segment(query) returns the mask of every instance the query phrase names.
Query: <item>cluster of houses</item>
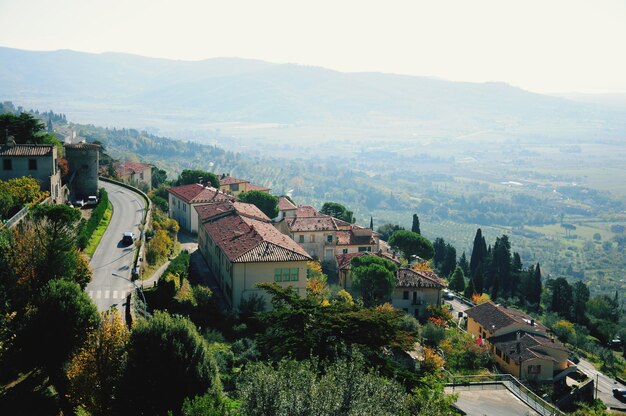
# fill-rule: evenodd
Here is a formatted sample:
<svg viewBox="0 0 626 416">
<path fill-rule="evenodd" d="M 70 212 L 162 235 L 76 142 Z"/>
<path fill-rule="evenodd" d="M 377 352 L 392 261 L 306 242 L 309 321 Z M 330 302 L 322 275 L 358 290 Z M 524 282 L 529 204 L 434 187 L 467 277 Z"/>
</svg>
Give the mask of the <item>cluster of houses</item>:
<svg viewBox="0 0 626 416">
<path fill-rule="evenodd" d="M 570 353 L 565 346 L 549 333 L 546 327 L 525 313 L 514 308 L 497 305 L 491 302 L 487 302 L 475 306 L 465 311 L 467 315 L 467 331 L 474 336 L 478 343 L 483 344 L 489 348 L 500 368 L 521 380 L 544 381 L 559 381 L 577 370 L 576 365 L 568 359 Z"/>
<path fill-rule="evenodd" d="M 338 272 L 339 284 L 348 291 L 352 290 L 350 279 L 350 260 L 356 256 L 371 254 L 387 259 L 400 266 L 400 261 L 393 254 L 389 253 L 386 245 L 372 229 L 353 224 L 321 213 L 311 206 L 297 206 L 288 197 L 280 197 L 278 203 L 279 214 L 271 220 L 253 205 L 238 202 L 236 196 L 240 192 L 256 189 L 266 191 L 270 190 L 227 175 L 222 175 L 220 189 L 204 184 L 191 184 L 169 188 L 169 216 L 177 220 L 184 231 L 198 235 L 198 247 L 231 307 L 238 307 L 242 300 L 254 294 L 261 297 L 266 295 L 255 285 L 262 282 L 274 282 L 286 286 L 291 286 L 304 296 L 306 289 L 307 262 L 316 258 Z M 441 290 L 447 285 L 432 272 L 421 272 L 399 267 L 397 274 L 399 284 L 392 297 L 393 305 L 419 318 L 425 317 L 427 305 L 441 305 Z"/>
</svg>

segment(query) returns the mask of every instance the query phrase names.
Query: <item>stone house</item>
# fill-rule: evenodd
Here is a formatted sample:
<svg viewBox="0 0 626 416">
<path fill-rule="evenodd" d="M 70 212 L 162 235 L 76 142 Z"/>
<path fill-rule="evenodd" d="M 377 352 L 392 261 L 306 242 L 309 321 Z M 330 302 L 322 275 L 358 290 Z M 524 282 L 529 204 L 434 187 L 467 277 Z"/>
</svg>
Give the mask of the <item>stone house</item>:
<svg viewBox="0 0 626 416">
<path fill-rule="evenodd" d="M 254 190 L 265 192 L 270 192 L 270 188 L 252 184 L 246 180 L 233 177 L 226 173 L 219 176 L 220 182 L 220 190 L 225 193 L 235 196 L 237 196 L 242 192 L 246 192 Z"/>
<path fill-rule="evenodd" d="M 211 271 L 216 278 L 230 306 L 234 308 L 239 307 L 241 301 L 253 295 L 264 298 L 268 307 L 270 299 L 266 292 L 256 286 L 260 282 L 274 282 L 284 287 L 291 286 L 303 297 L 306 293 L 307 263 L 311 258 L 303 249 L 290 238 L 281 233 L 271 224 L 269 219 L 254 205 L 231 201 L 223 201 L 193 207 L 198 219 L 198 249 L 205 259 Z"/>
<path fill-rule="evenodd" d="M 175 219 L 179 224 L 181 229 L 189 233 L 194 234 L 198 232 L 198 216 L 194 209 L 195 206 L 216 202 L 229 201 L 235 201 L 234 197 L 208 185 L 198 184 L 191 184 L 172 187 L 168 189 L 169 197 L 169 217 Z"/>
<path fill-rule="evenodd" d="M 149 191 L 152 187 L 152 165 L 135 162 L 118 162 L 113 165 L 117 176 L 121 180 L 134 186 L 137 186 L 142 183 Z"/>
</svg>

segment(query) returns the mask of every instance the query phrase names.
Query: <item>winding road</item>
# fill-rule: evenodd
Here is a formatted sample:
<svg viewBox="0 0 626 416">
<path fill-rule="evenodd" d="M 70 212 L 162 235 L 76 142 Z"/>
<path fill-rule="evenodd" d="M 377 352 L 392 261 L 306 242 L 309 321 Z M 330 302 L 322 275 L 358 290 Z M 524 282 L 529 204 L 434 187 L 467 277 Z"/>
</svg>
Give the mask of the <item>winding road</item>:
<svg viewBox="0 0 626 416">
<path fill-rule="evenodd" d="M 124 187 L 100 180 L 100 186 L 106 190 L 110 201 L 113 207 L 113 215 L 110 223 L 99 245 L 90 262 L 93 273 L 92 280 L 87 286 L 86 291 L 96 305 L 99 311 L 105 311 L 114 306 L 118 308 L 123 317 L 127 295 L 133 290 L 134 285 L 130 279 L 135 250 L 135 245 L 126 246 L 121 243 L 122 233 L 129 231 L 133 232 L 137 237 L 141 234 L 139 229 L 146 207 L 144 199 L 138 194 Z"/>
</svg>

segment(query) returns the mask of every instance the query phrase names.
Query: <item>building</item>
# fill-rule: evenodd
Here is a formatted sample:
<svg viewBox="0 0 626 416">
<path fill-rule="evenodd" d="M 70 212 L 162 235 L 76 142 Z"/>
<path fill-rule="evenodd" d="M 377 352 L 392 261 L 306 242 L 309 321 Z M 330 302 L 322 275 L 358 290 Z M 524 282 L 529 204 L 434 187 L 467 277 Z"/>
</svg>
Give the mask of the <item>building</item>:
<svg viewBox="0 0 626 416">
<path fill-rule="evenodd" d="M 168 189 L 169 197 L 169 217 L 175 219 L 179 224 L 182 230 L 194 234 L 198 232 L 198 216 L 194 209 L 195 206 L 216 202 L 231 201 L 235 201 L 234 197 L 226 194 L 219 190 L 208 185 L 199 184 L 198 183 L 173 187 Z"/>
<path fill-rule="evenodd" d="M 98 174 L 100 145 L 96 144 L 83 142 L 74 144 L 64 144 L 65 158 L 68 163 L 68 185 L 70 188 L 73 200 L 80 199 L 85 199 L 90 196 L 97 196 L 99 188 Z"/>
<path fill-rule="evenodd" d="M 493 354 L 496 362 L 503 370 L 522 380 L 557 381 L 576 370 L 576 366 L 568 359 L 568 349 L 552 336 L 548 335 L 547 328 L 527 314 L 517 309 L 498 305 L 491 302 L 487 302 L 465 310 L 468 318 L 467 331 L 474 336 L 479 343 L 487 345 Z"/>
<path fill-rule="evenodd" d="M 246 192 L 255 190 L 269 193 L 270 188 L 252 184 L 246 180 L 233 177 L 226 173 L 219 176 L 220 182 L 220 189 L 222 192 L 230 194 L 234 196 L 238 195 L 242 192 Z"/>
<path fill-rule="evenodd" d="M 400 309 L 414 316 L 415 318 L 423 320 L 427 318 L 427 306 L 441 306 L 442 302 L 442 291 L 447 285 L 437 274 L 431 271 L 415 270 L 407 268 L 399 268 L 396 273 L 396 287 L 392 295 L 392 304 L 396 309 Z"/>
<path fill-rule="evenodd" d="M 374 255 L 390 261 L 395 264 L 398 268 L 396 272 L 396 287 L 392 293 L 391 302 L 394 308 L 402 310 L 418 319 L 425 319 L 427 316 L 427 306 L 441 306 L 442 302 L 442 296 L 441 291 L 447 286 L 445 282 L 439 278 L 437 274 L 431 271 L 418 271 L 401 267 L 399 259 L 390 254 L 382 252 L 371 253 L 367 252 L 342 254 L 336 256 L 339 270 L 339 285 L 356 296 L 358 294 L 353 290 L 350 276 L 351 266 L 351 260 L 355 257 L 365 255 Z"/>
<path fill-rule="evenodd" d="M 378 235 L 371 230 L 321 213 L 311 206 L 299 206 L 294 210 L 286 210 L 284 215 L 275 224 L 280 231 L 301 245 L 310 256 L 318 258 L 323 261 L 330 262 L 336 266 L 335 259 L 336 254 L 345 254 L 361 252 L 378 252 Z"/>
<path fill-rule="evenodd" d="M 60 203 L 65 202 L 67 197 L 62 190 L 61 174 L 58 164 L 59 160 L 57 146 L 46 144 L 17 144 L 10 136 L 6 144 L 0 145 L 0 180 L 4 181 L 15 178 L 24 177 L 31 177 L 37 180 L 42 191 L 49 192 L 53 202 Z"/>
<path fill-rule="evenodd" d="M 278 202 L 278 207 L 279 211 L 278 216 L 273 221 L 279 221 L 285 218 L 292 218 L 296 216 L 297 207 L 291 200 L 284 196 L 280 196 Z"/>
<path fill-rule="evenodd" d="M 264 214 L 254 205 L 230 201 L 223 201 L 194 207 L 199 225 L 198 236 L 198 248 L 205 259 L 211 271 L 216 278 L 230 306 L 234 308 L 239 307 L 241 301 L 253 295 L 264 297 L 268 306 L 270 300 L 266 292 L 257 287 L 257 283 L 274 282 L 284 287 L 291 286 L 303 297 L 306 293 L 307 262 L 312 259 L 302 248 L 291 239 L 278 231 Z"/>
<path fill-rule="evenodd" d="M 138 186 L 142 183 L 149 191 L 152 186 L 152 165 L 145 164 L 137 162 L 119 162 L 114 164 L 116 175 L 119 179 L 134 186 Z"/>
</svg>

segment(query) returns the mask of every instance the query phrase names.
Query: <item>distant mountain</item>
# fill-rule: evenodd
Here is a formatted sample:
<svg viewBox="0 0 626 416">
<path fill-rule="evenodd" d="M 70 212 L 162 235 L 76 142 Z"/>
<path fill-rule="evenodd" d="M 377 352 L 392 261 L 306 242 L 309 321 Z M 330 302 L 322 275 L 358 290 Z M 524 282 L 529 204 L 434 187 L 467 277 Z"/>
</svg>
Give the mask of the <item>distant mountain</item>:
<svg viewBox="0 0 626 416">
<path fill-rule="evenodd" d="M 374 122 L 393 125 L 399 121 L 431 121 L 447 124 L 461 123 L 491 127 L 499 122 L 517 125 L 528 123 L 574 125 L 593 120 L 622 117 L 613 110 L 604 110 L 595 105 L 532 93 L 501 83 L 475 83 L 453 82 L 431 78 L 378 73 L 344 73 L 321 68 L 234 58 L 219 58 L 200 61 L 178 61 L 115 53 L 92 54 L 65 50 L 49 52 L 39 52 L 0 48 L 0 99 L 31 103 L 56 101 L 73 104 L 75 109 L 84 107 L 96 112 L 98 108 L 116 111 L 150 113 L 156 117 L 186 114 L 206 122 L 248 122 L 307 123 L 334 122 L 349 123 Z"/>
</svg>

